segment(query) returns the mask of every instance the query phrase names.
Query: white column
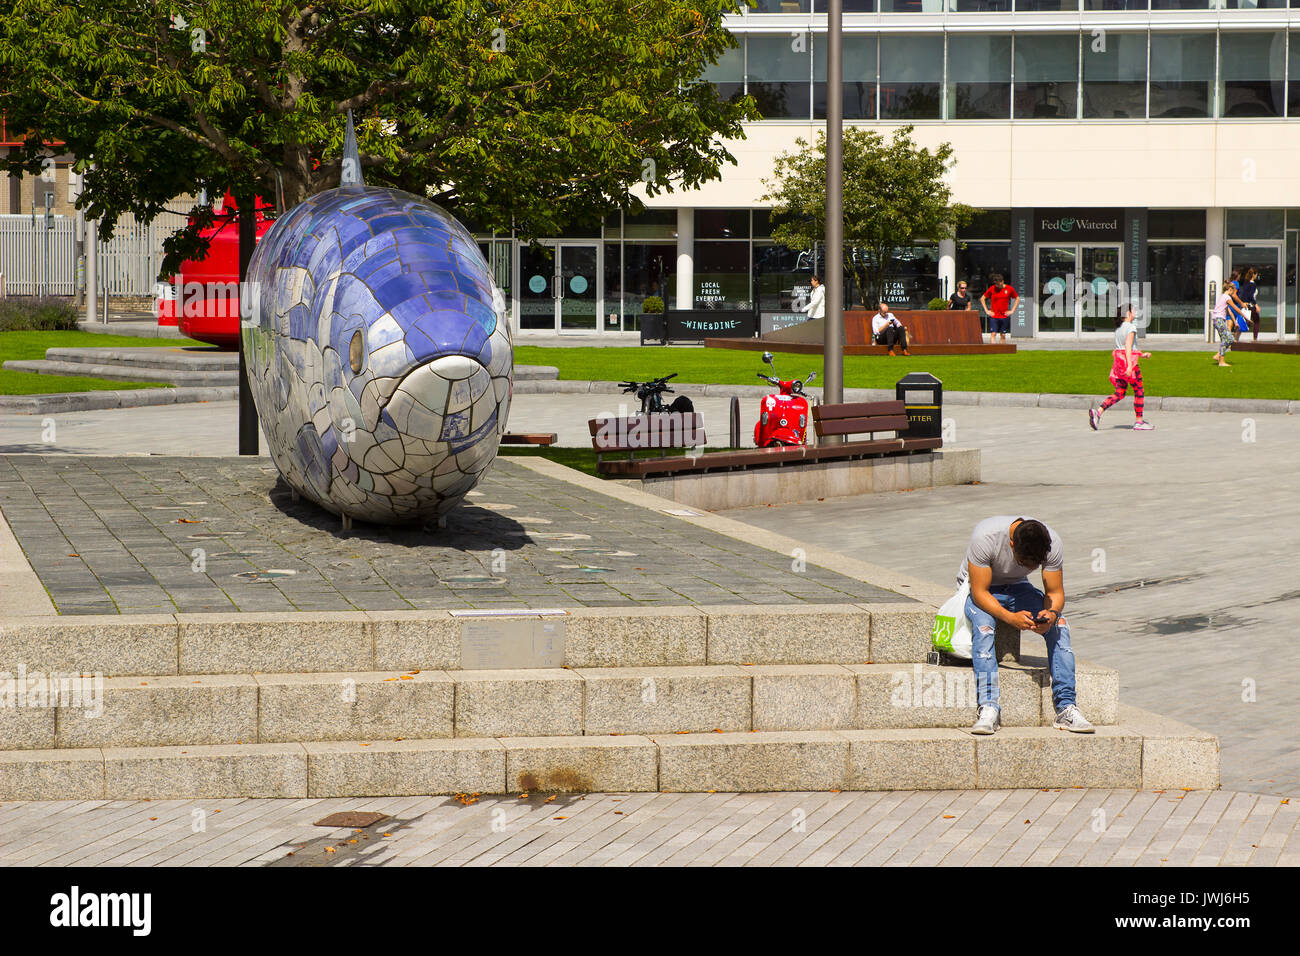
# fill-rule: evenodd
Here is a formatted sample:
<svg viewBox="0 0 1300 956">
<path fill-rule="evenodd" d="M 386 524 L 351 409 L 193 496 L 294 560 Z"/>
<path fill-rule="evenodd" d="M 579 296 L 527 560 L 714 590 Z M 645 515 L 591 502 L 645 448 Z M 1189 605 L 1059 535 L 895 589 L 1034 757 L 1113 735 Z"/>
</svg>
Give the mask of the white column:
<svg viewBox="0 0 1300 956">
<path fill-rule="evenodd" d="M 85 314 L 87 323 L 97 321 L 97 297 L 98 293 L 97 280 L 97 260 L 98 256 L 97 239 L 97 224 L 95 220 L 87 219 L 85 225 L 85 233 L 84 252 L 86 259 L 86 296 L 85 300 L 86 308 Z"/>
<path fill-rule="evenodd" d="M 956 254 L 956 238 L 940 240 L 938 244 L 938 289 L 940 297 L 947 299 L 954 293 L 956 286 L 955 280 L 956 270 L 955 258 Z"/>
<path fill-rule="evenodd" d="M 1224 234 L 1225 210 L 1221 207 L 1214 207 L 1206 210 L 1206 244 L 1205 287 L 1206 305 L 1205 334 L 1209 340 L 1211 333 L 1208 315 L 1215 302 L 1210 296 L 1210 286 L 1212 282 L 1217 295 L 1221 290 L 1225 278 L 1224 259 Z"/>
<path fill-rule="evenodd" d="M 677 262 L 676 285 L 676 308 L 680 310 L 694 309 L 694 286 L 693 269 L 694 237 L 694 208 L 678 208 L 677 213 Z"/>
</svg>

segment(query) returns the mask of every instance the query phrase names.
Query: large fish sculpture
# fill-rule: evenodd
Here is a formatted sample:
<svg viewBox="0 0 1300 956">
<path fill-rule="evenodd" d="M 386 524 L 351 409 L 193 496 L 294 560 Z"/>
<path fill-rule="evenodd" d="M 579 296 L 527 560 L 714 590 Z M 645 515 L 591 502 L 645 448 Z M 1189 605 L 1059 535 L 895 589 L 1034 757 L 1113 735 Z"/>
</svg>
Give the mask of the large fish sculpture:
<svg viewBox="0 0 1300 956">
<path fill-rule="evenodd" d="M 451 215 L 424 200 L 398 190 L 348 184 L 313 196 L 282 216 L 259 242 L 249 267 L 241 334 L 251 392 L 273 462 L 293 490 L 344 518 L 386 524 L 440 520 L 468 494 L 494 459 L 505 427 L 512 391 L 513 353 L 504 300 L 474 239 Z"/>
</svg>

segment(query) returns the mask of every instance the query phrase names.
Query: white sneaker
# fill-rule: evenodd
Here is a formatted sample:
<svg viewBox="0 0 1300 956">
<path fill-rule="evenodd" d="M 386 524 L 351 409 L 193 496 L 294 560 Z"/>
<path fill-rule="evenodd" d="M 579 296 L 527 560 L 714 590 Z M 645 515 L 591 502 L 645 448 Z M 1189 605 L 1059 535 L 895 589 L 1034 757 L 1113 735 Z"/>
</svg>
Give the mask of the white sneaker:
<svg viewBox="0 0 1300 956">
<path fill-rule="evenodd" d="M 1062 709 L 1056 716 L 1054 727 L 1058 729 L 1063 729 L 1077 733 L 1095 733 L 1095 727 L 1086 719 L 1075 705 L 1071 704 Z"/>
<path fill-rule="evenodd" d="M 1000 726 L 1000 709 L 993 705 L 985 705 L 980 707 L 978 717 L 970 732 L 975 735 L 993 735 Z"/>
</svg>

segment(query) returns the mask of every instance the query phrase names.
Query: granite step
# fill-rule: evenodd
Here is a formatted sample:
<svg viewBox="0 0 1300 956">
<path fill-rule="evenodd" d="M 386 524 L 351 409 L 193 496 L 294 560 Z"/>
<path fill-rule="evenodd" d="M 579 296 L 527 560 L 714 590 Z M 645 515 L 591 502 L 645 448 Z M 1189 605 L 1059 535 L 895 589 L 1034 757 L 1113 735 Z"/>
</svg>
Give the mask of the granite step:
<svg viewBox="0 0 1300 956">
<path fill-rule="evenodd" d="M 3 363 L 3 369 L 50 375 L 79 376 L 113 380 L 169 383 L 188 386 L 219 386 L 237 384 L 238 371 L 192 371 L 138 366 L 94 364 L 59 360 L 38 359 L 34 360 L 10 360 Z"/>
<path fill-rule="evenodd" d="M 28 671 L 98 673 L 106 676 L 350 672 L 440 670 L 527 664 L 490 662 L 492 646 L 477 644 L 484 630 L 509 636 L 516 630 L 556 622 L 555 650 L 538 663 L 546 666 L 593 667 L 814 664 L 920 663 L 928 656 L 934 609 L 916 601 L 893 604 L 723 605 L 660 607 L 571 607 L 549 617 L 523 611 L 509 617 L 479 618 L 452 611 L 322 612 L 32 616 L 7 618 L 3 632 L 9 661 L 24 663 Z M 524 656 L 533 654 L 529 639 Z"/>
<path fill-rule="evenodd" d="M 184 347 L 149 346 L 141 347 L 107 348 L 91 347 L 46 349 L 46 360 L 94 365 L 157 369 L 176 371 L 237 371 L 239 366 L 238 352 L 221 350 L 211 347 Z"/>
<path fill-rule="evenodd" d="M 976 686 L 971 668 L 889 664 L 739 665 L 455 671 L 296 673 L 127 677 L 61 682 L 57 701 L 43 681 L 12 706 L 0 707 L 0 750 L 34 750 L 171 745 L 209 745 L 348 740 L 608 735 L 970 727 L 976 708 Z M 1045 660 L 1004 664 L 999 677 L 1004 726 L 1050 726 L 1054 715 Z M 1077 701 L 1094 724 L 1110 725 L 1118 718 L 1118 673 L 1080 662 L 1077 668 Z"/>
<path fill-rule="evenodd" d="M 581 736 L 576 735 L 356 741 L 325 741 L 11 751 L 0 752 L 0 800 L 115 800 L 261 797 L 306 798 L 533 792 L 633 791 L 718 792 L 1063 788 L 1215 789 L 1219 783 L 1218 739 L 1188 726 L 1135 708 L 1121 707 L 1117 724 L 1098 728 L 1095 735 L 1076 735 L 1046 727 L 1009 727 L 988 738 L 949 728 L 935 728 Z"/>
</svg>

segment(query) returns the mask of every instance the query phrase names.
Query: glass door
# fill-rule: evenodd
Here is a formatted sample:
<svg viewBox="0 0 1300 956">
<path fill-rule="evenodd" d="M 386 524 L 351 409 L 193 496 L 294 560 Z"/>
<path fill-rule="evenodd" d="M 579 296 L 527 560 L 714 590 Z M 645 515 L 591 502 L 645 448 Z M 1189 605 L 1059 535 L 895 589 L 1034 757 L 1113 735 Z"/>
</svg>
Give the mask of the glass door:
<svg viewBox="0 0 1300 956">
<path fill-rule="evenodd" d="M 556 267 L 554 247 L 546 245 L 534 246 L 520 245 L 520 285 L 518 298 L 520 309 L 520 330 L 554 331 L 556 327 L 557 299 L 555 276 Z"/>
<path fill-rule="evenodd" d="M 599 315 L 598 280 L 599 248 L 594 244 L 566 244 L 559 245 L 558 266 L 558 276 L 556 281 L 560 331 L 573 331 L 594 332 L 600 330 Z"/>
<path fill-rule="evenodd" d="M 1042 246 L 1037 248 L 1036 293 L 1037 317 L 1037 332 L 1074 332 L 1076 328 L 1076 301 L 1072 293 L 1074 288 L 1073 279 L 1077 270 L 1078 246 Z"/>
<path fill-rule="evenodd" d="M 1037 246 L 1036 295 L 1038 331 L 1075 333 L 1113 330 L 1115 313 L 1119 306 L 1122 248 L 1119 243 Z"/>
<path fill-rule="evenodd" d="M 1254 242 L 1229 245 L 1229 270 L 1239 269 L 1244 275 L 1247 269 L 1252 267 L 1258 271 L 1256 279 L 1256 300 L 1260 313 L 1260 334 L 1269 339 L 1279 339 L 1279 315 L 1282 289 L 1279 282 L 1281 270 L 1282 248 L 1279 242 Z M 1244 277 L 1241 282 L 1244 286 Z"/>
<path fill-rule="evenodd" d="M 1120 305 L 1119 290 L 1122 246 L 1117 245 L 1084 245 L 1080 247 L 1079 268 L 1076 291 L 1080 299 L 1080 305 L 1078 309 L 1080 331 L 1089 332 L 1101 331 L 1109 332 L 1115 329 L 1115 315 Z"/>
</svg>

